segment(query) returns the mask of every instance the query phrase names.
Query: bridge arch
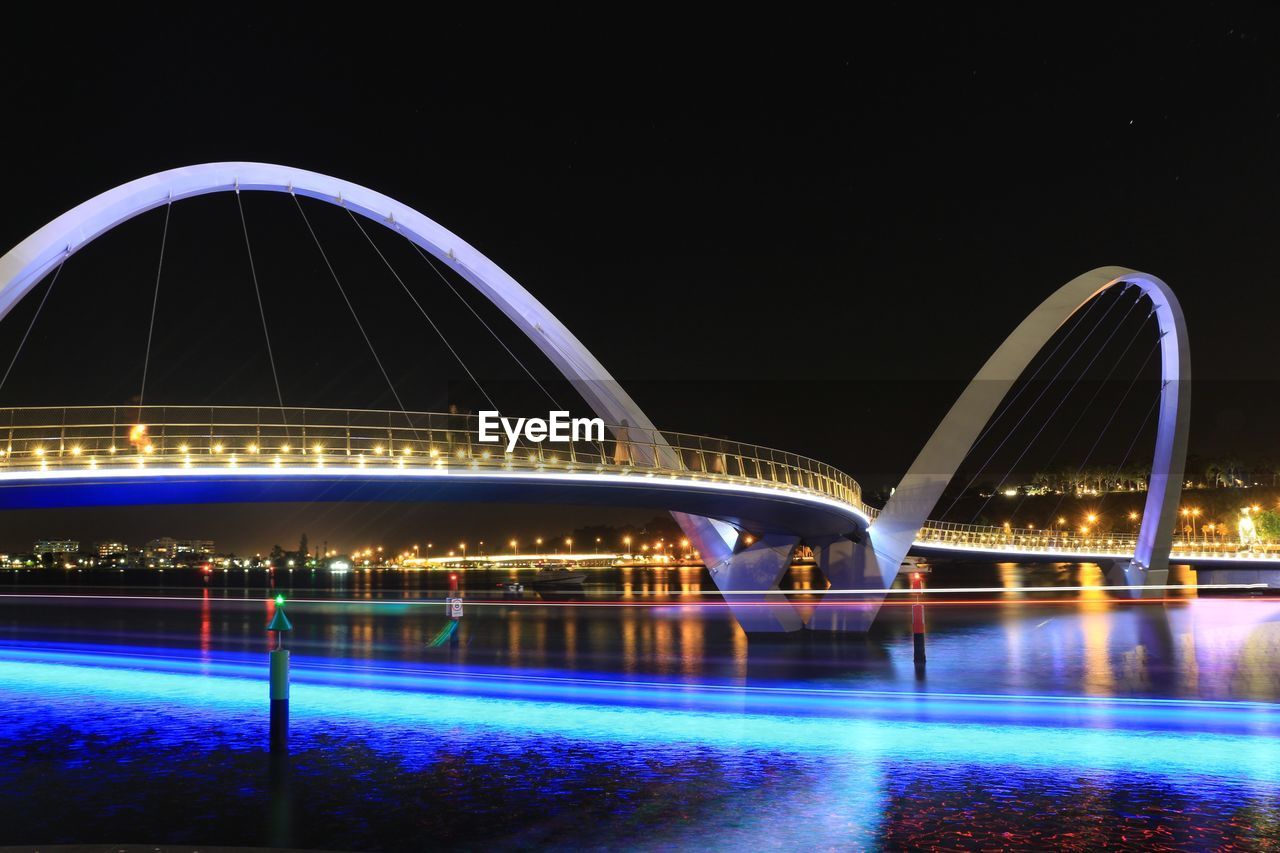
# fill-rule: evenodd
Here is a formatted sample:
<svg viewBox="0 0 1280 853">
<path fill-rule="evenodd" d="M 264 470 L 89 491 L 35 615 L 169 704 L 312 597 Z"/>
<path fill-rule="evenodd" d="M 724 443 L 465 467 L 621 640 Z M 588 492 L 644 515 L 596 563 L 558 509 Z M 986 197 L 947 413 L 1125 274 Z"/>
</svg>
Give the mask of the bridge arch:
<svg viewBox="0 0 1280 853">
<path fill-rule="evenodd" d="M 1162 386 L 1152 473 L 1134 559 L 1125 575 L 1130 583 L 1164 583 L 1183 480 L 1189 427 L 1191 371 L 1187 330 L 1181 307 L 1167 283 L 1152 275 L 1113 265 L 1092 270 L 1067 282 L 1032 311 L 991 356 L 944 417 L 869 530 L 870 554 L 886 587 L 892 580 L 918 533 L 990 417 L 1034 357 L 1062 325 L 1092 298 L 1117 285 L 1131 284 L 1140 288 L 1152 301 L 1159 328 Z"/>
<path fill-rule="evenodd" d="M 89 199 L 40 228 L 0 258 L 0 319 L 55 266 L 116 226 L 147 211 L 175 201 L 218 192 L 267 191 L 301 195 L 341 206 L 403 235 L 459 274 L 508 316 L 575 385 L 594 411 L 608 423 L 624 424 L 650 431 L 656 427 L 588 349 L 536 298 L 494 262 L 457 235 L 407 205 L 366 187 L 319 173 L 275 164 L 248 162 L 219 162 L 176 168 L 133 180 Z"/>
</svg>

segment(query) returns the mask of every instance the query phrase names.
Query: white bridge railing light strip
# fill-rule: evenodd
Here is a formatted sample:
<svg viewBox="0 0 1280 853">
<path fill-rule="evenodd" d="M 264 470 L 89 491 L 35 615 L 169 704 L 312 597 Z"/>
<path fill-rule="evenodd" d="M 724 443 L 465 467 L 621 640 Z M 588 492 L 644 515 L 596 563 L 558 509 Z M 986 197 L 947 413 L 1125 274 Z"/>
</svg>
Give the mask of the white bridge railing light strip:
<svg viewBox="0 0 1280 853">
<path fill-rule="evenodd" d="M 1015 554 L 1108 555 L 1132 557 L 1137 545 L 1137 534 L 1102 531 L 1095 532 L 1061 527 L 1045 528 L 1017 528 L 929 521 L 920 531 L 916 540 L 917 545 L 949 550 L 992 552 L 1006 551 Z M 1176 538 L 1172 540 L 1172 555 L 1187 557 L 1222 557 L 1274 559 L 1280 555 L 1280 543 L 1244 543 L 1234 538 L 1204 536 Z"/>
<path fill-rule="evenodd" d="M 479 417 L 460 414 L 347 409 L 213 406 L 119 406 L 111 407 L 33 407 L 0 409 L 0 472 L 69 473 L 79 470 L 134 468 L 176 470 L 289 468 L 438 469 L 627 475 L 741 484 L 819 496 L 849 506 L 874 521 L 879 511 L 863 502 L 861 487 L 852 477 L 826 463 L 777 449 L 695 434 L 605 425 L 605 441 L 533 442 L 521 436 L 509 453 L 505 435 L 497 444 L 479 441 Z M 1038 529 L 928 521 L 918 532 L 917 546 L 966 552 L 1131 557 L 1137 546 L 1136 534 L 1055 527 Z M 1233 539 L 1186 537 L 1173 540 L 1174 556 L 1280 559 L 1280 544 L 1243 544 Z"/>
<path fill-rule="evenodd" d="M 0 471 L 42 471 L 134 467 L 173 468 L 323 466 L 507 469 L 661 476 L 747 484 L 820 495 L 848 505 L 868 516 L 874 512 L 862 502 L 861 487 L 852 477 L 827 464 L 789 452 L 724 439 L 668 431 L 605 425 L 605 441 L 533 442 L 521 436 L 509 451 L 506 437 L 496 443 L 480 442 L 479 417 L 464 414 L 312 408 L 175 406 L 37 407 L 0 409 Z"/>
</svg>

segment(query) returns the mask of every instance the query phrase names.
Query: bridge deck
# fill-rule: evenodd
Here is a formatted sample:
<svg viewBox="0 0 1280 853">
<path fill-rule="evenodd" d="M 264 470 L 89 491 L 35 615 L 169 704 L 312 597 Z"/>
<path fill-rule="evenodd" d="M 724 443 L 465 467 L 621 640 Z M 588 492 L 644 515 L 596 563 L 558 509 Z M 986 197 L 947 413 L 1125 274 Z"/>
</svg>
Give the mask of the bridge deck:
<svg viewBox="0 0 1280 853">
<path fill-rule="evenodd" d="M 605 440 L 546 443 L 519 438 L 514 445 L 481 441 L 478 417 L 462 414 L 260 407 L 137 406 L 0 409 L 0 508 L 80 505 L 321 500 L 464 500 L 649 506 L 725 519 L 762 531 L 781 529 L 807 537 L 865 530 L 878 513 L 862 501 L 859 483 L 832 466 L 796 454 L 721 438 L 607 425 Z M 1134 555 L 1136 535 L 960 525 L 928 521 L 915 541 L 914 551 L 1047 560 L 1119 560 Z M 1280 546 L 1224 541 L 1175 540 L 1172 560 L 1231 564 L 1280 562 Z"/>
<path fill-rule="evenodd" d="M 608 425 L 603 440 L 482 442 L 479 419 L 471 415 L 415 412 L 249 407 L 136 406 L 0 409 L 0 507 L 274 500 L 431 500 L 538 501 L 649 506 L 723 518 L 762 530 L 784 529 L 809 536 L 865 529 L 873 510 L 862 503 L 858 482 L 831 466 L 796 454 L 720 438 Z"/>
</svg>

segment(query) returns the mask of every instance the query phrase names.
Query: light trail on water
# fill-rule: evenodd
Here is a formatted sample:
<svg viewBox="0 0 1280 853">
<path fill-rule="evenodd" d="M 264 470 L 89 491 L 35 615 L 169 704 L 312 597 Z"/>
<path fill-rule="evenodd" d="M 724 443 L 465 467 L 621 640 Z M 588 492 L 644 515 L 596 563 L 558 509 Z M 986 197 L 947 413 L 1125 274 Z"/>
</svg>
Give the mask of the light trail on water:
<svg viewBox="0 0 1280 853">
<path fill-rule="evenodd" d="M 299 729 L 335 735 L 347 726 L 370 727 L 389 733 L 466 727 L 505 736 L 556 736 L 580 742 L 714 745 L 809 754 L 860 753 L 948 763 L 1091 768 L 1153 772 L 1185 778 L 1211 776 L 1273 783 L 1280 780 L 1280 706 L 1262 702 L 1007 694 L 902 692 L 788 684 L 694 683 L 497 669 L 453 670 L 436 665 L 378 664 L 334 658 L 297 656 L 292 710 Z M 93 708 L 95 720 L 115 705 L 154 709 L 154 726 L 165 727 L 172 712 L 181 720 L 224 719 L 251 724 L 263 711 L 265 674 L 260 655 L 180 653 L 168 648 L 124 650 L 68 644 L 32 648 L 0 643 L 0 695 L 28 709 L 41 703 L 76 703 Z"/>
<path fill-rule="evenodd" d="M 784 602 L 832 606 L 863 607 L 871 603 L 883 607 L 908 607 L 917 602 L 909 600 L 888 600 L 877 602 L 840 601 L 827 603 L 804 598 L 824 593 L 848 594 L 854 592 L 870 596 L 892 593 L 900 595 L 919 595 L 921 590 L 825 590 L 778 590 L 736 591 L 734 595 L 783 596 L 784 601 L 681 601 L 679 597 L 721 596 L 725 594 L 715 590 L 659 591 L 591 590 L 592 594 L 654 597 L 669 596 L 663 600 L 637 601 L 465 598 L 466 607 L 559 607 L 632 608 L 707 607 L 712 608 L 771 607 Z M 0 599 L 154 602 L 209 602 L 259 605 L 272 599 L 280 590 L 274 590 L 262 598 L 205 597 L 201 595 L 112 595 L 37 593 L 0 593 Z M 999 593 L 1006 594 L 1161 589 L 1173 590 L 1224 589 L 1248 590 L 1269 589 L 1266 584 L 1256 585 L 1173 585 L 1161 587 L 1064 586 L 1009 588 L 1000 587 L 942 588 L 923 590 L 925 594 L 958 594 Z M 1033 597 L 1029 598 L 929 599 L 929 606 L 1022 605 L 1054 605 L 1097 604 L 1100 599 L 1078 597 L 1068 598 Z M 398 607 L 412 606 L 435 607 L 444 605 L 445 598 L 383 599 L 349 599 L 289 597 L 288 606 L 335 605 Z M 1184 604 L 1202 599 L 1164 596 L 1155 598 L 1108 598 L 1105 602 L 1122 605 Z M 1214 599 L 1227 602 L 1249 603 L 1280 602 L 1280 597 L 1252 595 L 1246 598 Z"/>
</svg>

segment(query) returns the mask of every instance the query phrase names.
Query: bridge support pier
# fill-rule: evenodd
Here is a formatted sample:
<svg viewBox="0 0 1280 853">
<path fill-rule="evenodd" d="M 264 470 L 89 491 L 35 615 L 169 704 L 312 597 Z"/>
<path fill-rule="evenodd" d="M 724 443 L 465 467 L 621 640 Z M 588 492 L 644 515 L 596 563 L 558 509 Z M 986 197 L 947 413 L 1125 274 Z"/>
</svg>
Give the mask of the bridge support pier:
<svg viewBox="0 0 1280 853">
<path fill-rule="evenodd" d="M 1198 582 L 1206 584 L 1266 584 L 1270 590 L 1280 589 L 1280 568 L 1263 568 L 1244 566 L 1199 566 L 1195 569 Z"/>
<path fill-rule="evenodd" d="M 1167 562 L 1163 568 L 1145 567 L 1135 559 L 1115 561 L 1107 574 L 1108 584 L 1113 585 L 1157 586 L 1167 584 L 1169 573 Z M 1152 599 L 1164 597 L 1168 591 L 1157 589 L 1135 589 L 1122 591 L 1128 597 L 1136 599 Z"/>
<path fill-rule="evenodd" d="M 716 519 L 673 512 L 673 517 L 701 555 L 717 588 L 724 593 L 728 606 L 747 635 L 783 635 L 799 632 L 804 624 L 793 605 L 782 594 L 733 594 L 739 591 L 779 590 L 779 579 L 789 568 L 800 537 L 787 534 L 765 533 L 747 545 L 737 527 Z"/>
<path fill-rule="evenodd" d="M 879 565 L 872 559 L 874 551 L 845 537 L 836 537 L 829 540 L 809 543 L 815 552 L 819 568 L 830 584 L 830 589 L 847 590 L 869 590 L 865 594 L 847 593 L 828 593 L 815 608 L 806 627 L 813 631 L 847 633 L 868 631 L 878 612 L 885 596 L 883 591 L 886 587 Z"/>
</svg>

